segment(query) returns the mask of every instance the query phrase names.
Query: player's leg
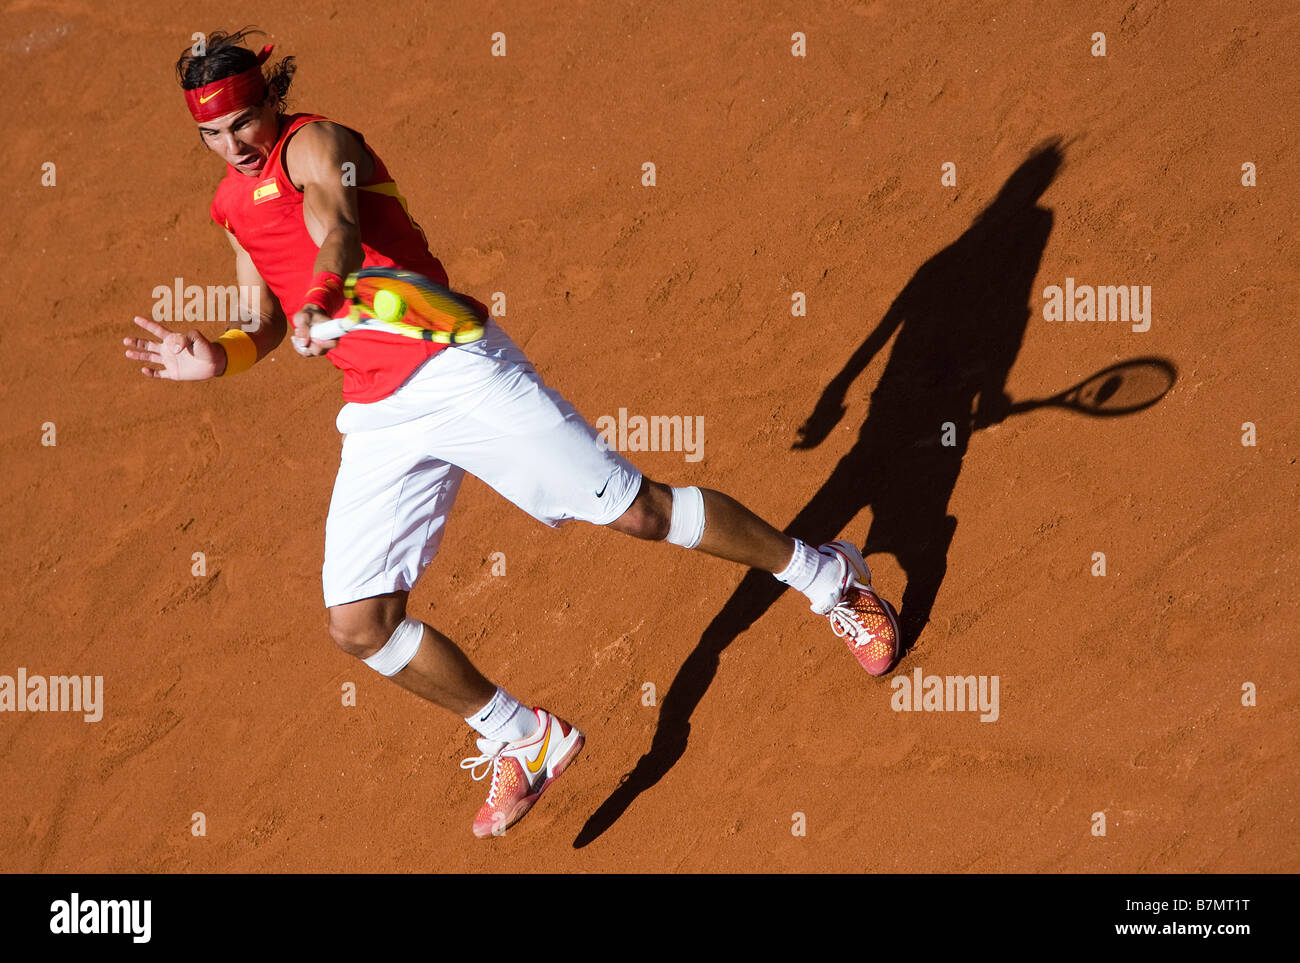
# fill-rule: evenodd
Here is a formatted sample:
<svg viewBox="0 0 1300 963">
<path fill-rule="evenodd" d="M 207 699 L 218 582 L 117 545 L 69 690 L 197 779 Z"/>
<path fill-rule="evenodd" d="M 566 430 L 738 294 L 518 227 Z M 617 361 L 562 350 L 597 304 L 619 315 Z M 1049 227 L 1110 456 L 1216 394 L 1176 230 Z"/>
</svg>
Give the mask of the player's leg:
<svg viewBox="0 0 1300 963">
<path fill-rule="evenodd" d="M 544 709 L 528 707 L 483 676 L 453 641 L 426 624 L 405 615 L 407 592 L 395 592 L 330 607 L 330 631 L 339 647 L 414 694 L 461 715 L 482 737 L 478 743 L 480 755 L 462 761 L 462 768 L 472 769 L 476 780 L 493 773 L 487 798 L 476 815 L 472 829 L 478 837 L 499 836 L 526 814 L 552 780 L 565 770 L 583 748 L 584 734 Z"/>
<path fill-rule="evenodd" d="M 660 540 L 766 571 L 806 593 L 815 611 L 825 613 L 838 603 L 845 590 L 846 564 L 835 551 L 821 552 L 779 531 L 729 495 L 709 489 L 671 487 L 644 477 L 638 494 L 626 512 L 608 527 L 645 540 Z"/>
<path fill-rule="evenodd" d="M 703 514 L 708 521 L 702 531 L 696 548 L 703 553 L 773 573 L 781 572 L 789 563 L 795 548 L 795 539 L 779 531 L 730 495 L 710 489 L 699 489 L 702 500 Z M 643 477 L 641 488 L 632 504 L 623 515 L 608 525 L 611 529 L 646 540 L 667 540 L 672 524 L 674 494 L 669 486 Z"/>
<path fill-rule="evenodd" d="M 390 427 L 347 433 L 327 520 L 323 587 L 331 637 L 340 648 L 414 693 L 465 718 L 479 713 L 497 691 L 448 637 L 406 614 L 407 593 L 437 553 L 465 472 L 422 451 L 418 435 L 399 423 Z M 490 727 L 485 734 L 508 741 L 530 734 L 536 723 L 516 714 L 500 719 L 501 729 Z"/>
<path fill-rule="evenodd" d="M 812 611 L 828 616 L 835 633 L 844 639 L 865 669 L 873 675 L 884 675 L 896 662 L 902 646 L 896 614 L 871 588 L 870 572 L 857 546 L 839 540 L 815 547 L 780 532 L 730 496 L 709 489 L 673 488 L 643 477 L 639 492 L 626 511 L 608 527 L 647 540 L 660 540 L 764 570 L 807 596 Z"/>
<path fill-rule="evenodd" d="M 327 522 L 323 585 L 331 635 L 339 647 L 414 694 L 459 714 L 480 736 L 479 755 L 464 761 L 477 780 L 493 773 L 487 800 L 473 821 L 477 836 L 500 835 L 529 810 L 543 789 L 571 763 L 583 746 L 583 734 L 546 710 L 528 706 L 486 678 L 448 637 L 406 613 L 408 591 L 437 553 L 464 471 L 429 454 L 423 431 L 404 421 L 381 427 L 348 431 Z M 340 429 L 357 411 L 340 413 Z M 376 416 L 373 409 L 356 418 Z"/>
<path fill-rule="evenodd" d="M 396 591 L 329 607 L 329 633 L 342 651 L 363 660 L 407 690 L 464 718 L 472 716 L 495 696 L 498 687 L 481 674 L 465 654 L 448 638 L 429 625 L 406 617 L 407 591 Z M 396 637 L 386 659 L 377 658 Z M 397 668 L 408 653 L 410 657 L 401 668 Z"/>
</svg>

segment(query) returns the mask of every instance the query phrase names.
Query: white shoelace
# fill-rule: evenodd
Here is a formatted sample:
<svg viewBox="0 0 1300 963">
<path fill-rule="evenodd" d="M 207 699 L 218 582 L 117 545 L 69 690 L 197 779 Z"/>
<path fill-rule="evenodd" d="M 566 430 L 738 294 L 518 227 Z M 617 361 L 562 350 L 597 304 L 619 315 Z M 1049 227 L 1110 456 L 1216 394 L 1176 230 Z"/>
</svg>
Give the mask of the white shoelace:
<svg viewBox="0 0 1300 963">
<path fill-rule="evenodd" d="M 839 637 L 851 636 L 855 642 L 855 648 L 868 643 L 874 640 L 874 634 L 858 619 L 858 614 L 848 602 L 840 602 L 827 614 L 831 624 L 833 632 Z"/>
<path fill-rule="evenodd" d="M 480 781 L 487 777 L 490 765 L 492 774 L 492 780 L 489 791 L 488 798 L 493 800 L 496 796 L 499 768 L 495 764 L 508 744 L 502 743 L 491 753 L 484 751 L 478 756 L 463 759 L 460 763 L 460 768 L 468 770 L 475 781 Z M 483 772 L 477 772 L 478 768 L 483 766 Z M 483 744 L 478 747 L 483 750 Z"/>
</svg>

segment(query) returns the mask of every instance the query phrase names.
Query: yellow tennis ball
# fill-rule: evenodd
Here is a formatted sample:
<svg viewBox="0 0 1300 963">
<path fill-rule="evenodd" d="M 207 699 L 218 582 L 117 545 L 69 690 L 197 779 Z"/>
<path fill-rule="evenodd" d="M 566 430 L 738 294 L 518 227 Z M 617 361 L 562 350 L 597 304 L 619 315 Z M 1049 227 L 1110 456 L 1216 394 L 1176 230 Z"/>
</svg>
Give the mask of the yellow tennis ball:
<svg viewBox="0 0 1300 963">
<path fill-rule="evenodd" d="M 375 316 L 381 320 L 388 322 L 397 322 L 404 316 L 406 309 L 406 304 L 400 295 L 386 289 L 382 289 L 375 294 L 373 301 L 373 308 Z"/>
</svg>

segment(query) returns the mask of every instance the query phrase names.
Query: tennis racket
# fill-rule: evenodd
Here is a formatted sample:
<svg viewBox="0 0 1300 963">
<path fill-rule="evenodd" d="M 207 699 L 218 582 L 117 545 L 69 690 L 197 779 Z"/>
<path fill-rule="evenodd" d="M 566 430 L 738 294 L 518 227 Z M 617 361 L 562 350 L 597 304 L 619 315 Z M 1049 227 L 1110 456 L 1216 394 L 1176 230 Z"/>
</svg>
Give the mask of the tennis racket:
<svg viewBox="0 0 1300 963">
<path fill-rule="evenodd" d="M 1124 415 L 1143 410 L 1157 403 L 1175 383 L 1177 368 L 1162 358 L 1142 357 L 1115 364 L 1098 372 L 1076 385 L 1049 398 L 1016 402 L 1009 407 L 1007 414 L 1016 414 L 1046 406 L 1061 407 L 1092 416 L 1105 417 Z"/>
<path fill-rule="evenodd" d="M 311 337 L 315 340 L 334 340 L 356 330 L 378 330 L 442 344 L 465 344 L 483 337 L 484 319 L 479 306 L 469 299 L 446 288 L 417 273 L 398 269 L 373 267 L 363 269 L 348 276 L 344 283 L 344 293 L 351 305 L 349 315 L 311 325 Z"/>
</svg>

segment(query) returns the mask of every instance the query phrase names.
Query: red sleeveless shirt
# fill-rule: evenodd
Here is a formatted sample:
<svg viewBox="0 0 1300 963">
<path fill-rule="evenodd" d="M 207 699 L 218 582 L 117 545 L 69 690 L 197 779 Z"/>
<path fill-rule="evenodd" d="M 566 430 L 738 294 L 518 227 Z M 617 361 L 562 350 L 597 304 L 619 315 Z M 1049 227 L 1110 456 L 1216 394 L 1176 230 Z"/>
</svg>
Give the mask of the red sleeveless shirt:
<svg viewBox="0 0 1300 963">
<path fill-rule="evenodd" d="M 232 233 L 247 253 L 289 317 L 300 308 L 313 277 L 318 248 L 307 230 L 303 215 L 303 194 L 291 183 L 283 164 L 283 150 L 290 136 L 307 124 L 327 119 L 319 115 L 297 114 L 287 116 L 267 163 L 258 176 L 249 177 L 229 165 L 209 210 L 214 221 Z M 381 160 L 357 133 L 373 162 L 372 176 L 356 188 L 364 266 L 394 267 L 415 271 L 446 287 L 448 281 L 441 263 L 430 253 L 423 231 L 408 214 L 406 203 Z M 366 330 L 347 334 L 327 356 L 344 374 L 343 397 L 347 402 L 373 402 L 392 394 L 424 361 L 447 346 L 386 332 Z"/>
</svg>

